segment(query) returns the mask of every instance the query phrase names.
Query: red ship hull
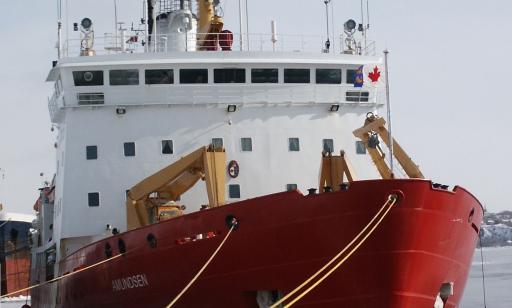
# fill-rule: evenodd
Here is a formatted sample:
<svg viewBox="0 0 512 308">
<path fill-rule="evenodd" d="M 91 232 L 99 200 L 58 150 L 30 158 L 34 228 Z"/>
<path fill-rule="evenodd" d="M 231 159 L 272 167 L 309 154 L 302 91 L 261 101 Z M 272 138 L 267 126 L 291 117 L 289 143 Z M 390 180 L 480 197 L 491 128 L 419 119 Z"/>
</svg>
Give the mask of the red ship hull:
<svg viewBox="0 0 512 308">
<path fill-rule="evenodd" d="M 306 196 L 294 191 L 270 195 L 191 214 L 114 236 L 87 246 L 61 262 L 61 275 L 107 259 L 104 246 L 109 242 L 114 256 L 119 253 L 118 243 L 121 238 L 126 246 L 126 255 L 64 279 L 52 286 L 58 288 L 57 307 L 165 307 L 188 283 L 218 246 L 228 231 L 225 218 L 233 214 L 240 223 L 208 268 L 177 303 L 174 307 L 258 307 L 256 297 L 258 291 L 276 291 L 287 294 L 319 269 L 352 240 L 369 222 L 393 192 L 402 191 L 403 197 L 372 235 L 348 261 L 314 290 L 297 303 L 296 307 L 394 307 L 432 308 L 441 285 L 453 281 L 454 290 L 445 307 L 456 307 L 462 296 L 476 243 L 483 212 L 479 201 L 465 190 L 457 186 L 453 191 L 432 188 L 432 182 L 420 180 L 376 180 L 353 182 L 347 190 Z M 46 287 L 32 291 L 32 306 L 39 307 L 48 300 Z M 150 247 L 147 238 L 152 233 L 157 240 L 156 247 Z M 203 233 L 203 239 L 187 240 Z M 206 236 L 210 231 L 218 235 L 211 237 Z"/>
</svg>

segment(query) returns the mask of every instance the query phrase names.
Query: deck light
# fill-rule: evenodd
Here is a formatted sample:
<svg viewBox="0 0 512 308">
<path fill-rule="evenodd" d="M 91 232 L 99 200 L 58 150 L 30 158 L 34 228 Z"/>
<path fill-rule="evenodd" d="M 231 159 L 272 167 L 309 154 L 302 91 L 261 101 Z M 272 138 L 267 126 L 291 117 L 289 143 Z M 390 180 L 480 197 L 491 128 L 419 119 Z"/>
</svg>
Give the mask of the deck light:
<svg viewBox="0 0 512 308">
<path fill-rule="evenodd" d="M 338 104 L 333 104 L 332 106 L 331 104 L 330 111 L 333 112 L 338 112 L 340 107 L 340 105 Z"/>
<path fill-rule="evenodd" d="M 346 32 L 352 32 L 356 29 L 357 25 L 355 21 L 352 19 L 350 19 L 344 23 L 344 28 Z"/>
<path fill-rule="evenodd" d="M 117 107 L 119 108 L 116 108 L 116 114 L 118 115 L 122 115 L 126 114 L 126 108 L 121 107 Z"/>
<path fill-rule="evenodd" d="M 227 112 L 233 113 L 231 112 L 236 112 L 237 108 L 237 106 L 235 105 L 228 105 L 227 110 Z"/>
</svg>

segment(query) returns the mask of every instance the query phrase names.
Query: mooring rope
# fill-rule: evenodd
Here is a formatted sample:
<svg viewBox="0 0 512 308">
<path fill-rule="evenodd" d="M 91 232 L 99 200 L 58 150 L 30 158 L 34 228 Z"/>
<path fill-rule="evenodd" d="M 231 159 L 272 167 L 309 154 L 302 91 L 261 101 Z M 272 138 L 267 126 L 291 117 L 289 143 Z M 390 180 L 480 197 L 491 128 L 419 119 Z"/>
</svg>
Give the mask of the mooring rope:
<svg viewBox="0 0 512 308">
<path fill-rule="evenodd" d="M 269 308 L 275 308 L 303 288 L 324 271 L 345 253 L 352 245 L 358 241 L 360 237 L 364 236 L 353 249 L 329 271 L 319 279 L 315 283 L 285 306 L 285 308 L 290 307 L 316 287 L 328 277 L 348 259 L 366 240 L 381 223 L 399 198 L 394 194 L 389 196 L 387 200 L 384 204 L 368 224 L 362 229 L 360 233 L 335 256 L 324 266 L 300 285 L 284 297 L 274 304 Z M 363 235 L 378 218 L 378 222 L 373 226 L 367 234 Z M 384 210 L 384 214 L 379 218 L 379 217 Z"/>
<path fill-rule="evenodd" d="M 10 297 L 10 296 L 30 290 L 61 280 L 82 272 L 98 266 L 105 263 L 109 262 L 122 256 L 126 254 L 125 252 L 124 254 L 120 254 L 115 256 L 96 263 L 91 265 L 63 275 L 45 282 L 34 285 L 11 293 L 0 296 L 0 298 Z"/>
<path fill-rule="evenodd" d="M 485 279 L 484 260 L 482 242 L 482 237 L 481 233 L 483 232 L 479 232 L 479 240 L 480 248 L 481 264 L 482 282 L 483 292 L 484 308 L 487 308 L 486 303 L 486 290 Z M 479 230 L 482 231 L 482 228 Z"/>
<path fill-rule="evenodd" d="M 187 285 L 185 287 L 165 308 L 169 308 L 173 306 L 183 295 L 195 282 L 208 266 L 223 246 L 237 225 L 237 221 L 234 221 L 231 227 L 223 240 L 211 256 L 203 266 Z"/>
</svg>

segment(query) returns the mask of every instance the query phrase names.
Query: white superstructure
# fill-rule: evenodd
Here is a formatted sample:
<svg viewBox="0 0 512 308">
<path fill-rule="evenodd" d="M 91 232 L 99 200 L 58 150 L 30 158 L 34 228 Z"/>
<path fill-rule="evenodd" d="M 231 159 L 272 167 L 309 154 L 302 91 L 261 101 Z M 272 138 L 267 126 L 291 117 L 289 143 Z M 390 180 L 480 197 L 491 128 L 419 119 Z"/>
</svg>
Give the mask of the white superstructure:
<svg viewBox="0 0 512 308">
<path fill-rule="evenodd" d="M 377 175 L 361 144 L 357 143 L 352 131 L 363 123 L 368 112 L 378 112 L 384 103 L 383 79 L 372 83 L 367 74 L 375 69 L 383 71 L 382 57 L 361 55 L 353 49 L 322 54 L 323 43 L 319 39 L 316 53 L 293 50 L 265 51 L 257 43 L 252 51 L 196 51 L 195 45 L 181 46 L 181 37 L 172 46 L 174 33 L 195 37 L 197 28 L 187 7 L 167 15 L 169 33 L 161 33 L 165 27 L 161 22 L 154 28 L 167 38 L 164 50 L 146 42 L 145 46 L 122 31 L 119 41 L 131 43 L 117 48 L 95 46 L 93 52 L 70 54 L 69 48 L 48 75 L 48 82 L 55 82 L 55 92 L 49 101 L 51 120 L 58 129 L 57 150 L 57 167 L 53 205 L 49 207 L 53 213 L 53 221 L 38 226 L 52 234 L 34 250 L 38 256 L 35 266 L 44 267 L 50 251 L 59 260 L 79 248 L 99 238 L 110 235 L 114 228 L 121 232 L 126 230 L 126 190 L 144 178 L 201 146 L 210 144 L 225 147 L 228 160 L 235 160 L 241 168 L 237 178 L 227 177 L 226 194 L 230 202 L 297 188 L 303 191 L 317 186 L 322 151 L 345 151 L 359 179 L 373 178 Z M 181 198 L 188 212 L 196 210 L 208 200 L 200 184 Z M 354 87 L 354 81 L 361 66 L 365 81 L 361 87 Z M 190 26 L 184 33 L 172 20 L 186 21 Z"/>
</svg>

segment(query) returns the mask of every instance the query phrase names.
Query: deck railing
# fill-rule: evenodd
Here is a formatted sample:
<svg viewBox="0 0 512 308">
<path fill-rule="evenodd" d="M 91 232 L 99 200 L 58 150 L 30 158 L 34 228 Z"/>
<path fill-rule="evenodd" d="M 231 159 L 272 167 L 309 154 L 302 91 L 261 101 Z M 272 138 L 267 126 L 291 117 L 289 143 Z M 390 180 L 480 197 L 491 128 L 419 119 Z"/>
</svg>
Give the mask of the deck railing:
<svg viewBox="0 0 512 308">
<path fill-rule="evenodd" d="M 217 35 L 176 33 L 163 35 L 159 33 L 148 38 L 141 34 L 137 35 L 121 34 L 117 35 L 107 33 L 102 37 L 96 36 L 92 50 L 85 50 L 82 46 L 86 45 L 79 39 L 71 39 L 65 42 L 63 53 L 64 57 L 74 57 L 85 54 L 92 55 L 103 55 L 127 53 L 160 53 L 174 51 L 182 51 L 195 52 L 217 50 L 222 50 L 218 42 L 223 39 Z M 242 34 L 233 33 L 232 51 L 261 51 L 324 53 L 326 37 L 322 36 L 304 35 L 281 35 L 274 37 L 270 34 L 260 33 Z M 375 42 L 369 41 L 355 53 L 371 56 L 375 55 Z M 341 36 L 338 40 L 331 40 L 330 53 L 344 53 L 343 39 Z"/>
</svg>

